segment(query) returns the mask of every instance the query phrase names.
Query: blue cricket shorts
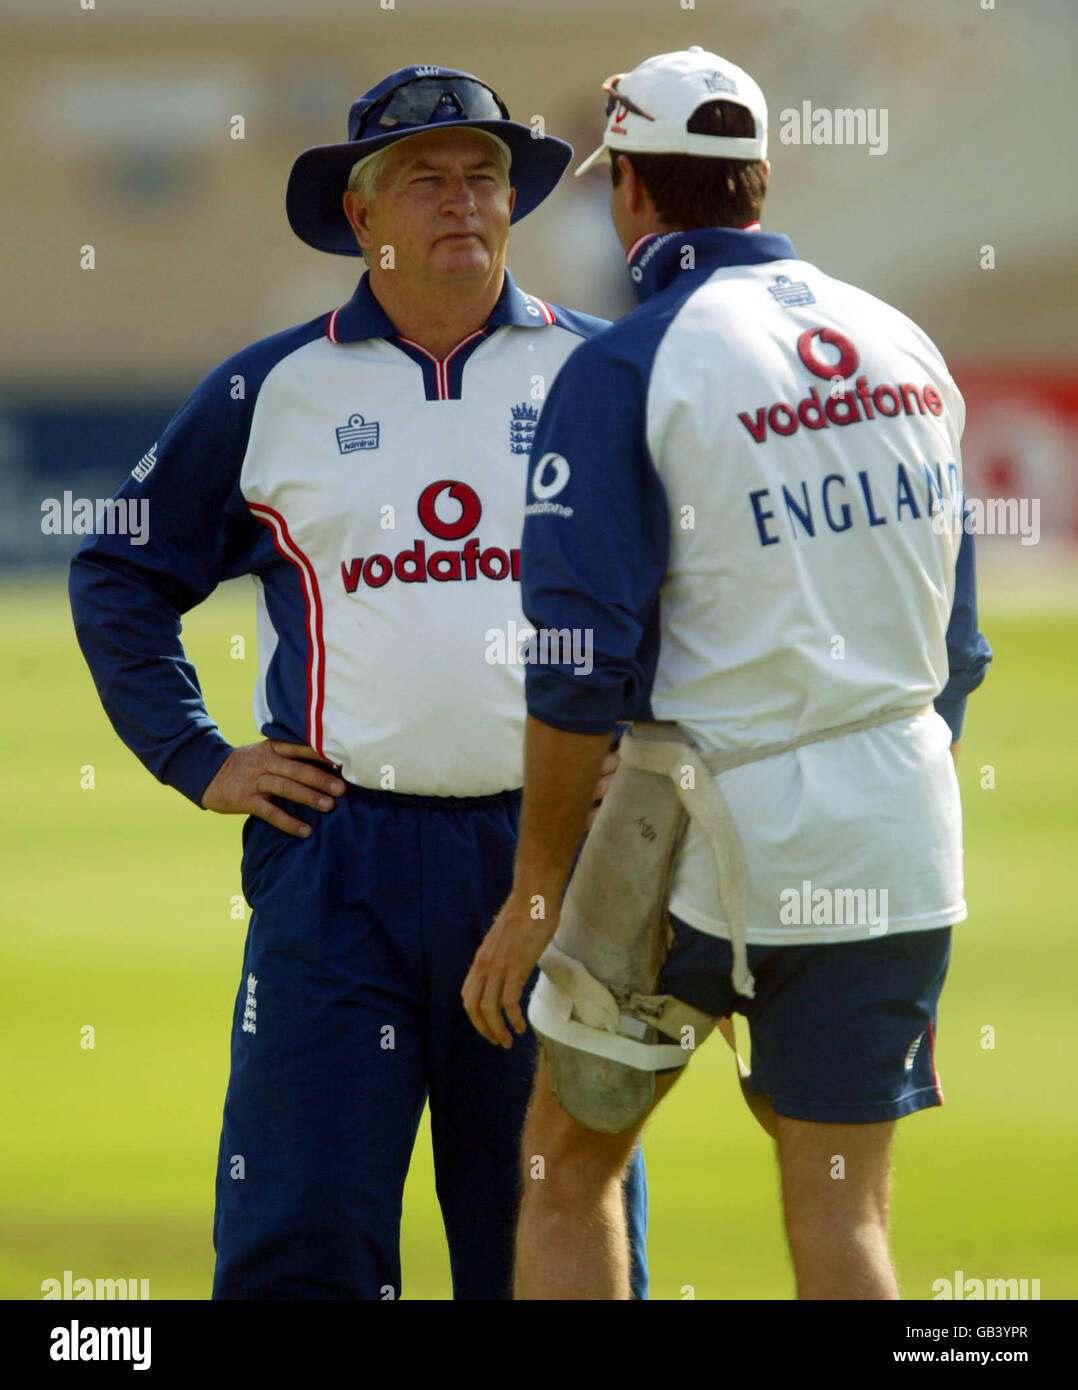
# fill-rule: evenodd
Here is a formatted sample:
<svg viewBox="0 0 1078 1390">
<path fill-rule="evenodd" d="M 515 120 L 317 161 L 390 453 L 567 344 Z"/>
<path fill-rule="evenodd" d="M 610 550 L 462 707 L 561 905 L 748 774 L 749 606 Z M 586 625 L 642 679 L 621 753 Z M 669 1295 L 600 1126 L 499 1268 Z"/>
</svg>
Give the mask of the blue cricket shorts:
<svg viewBox="0 0 1078 1390">
<path fill-rule="evenodd" d="M 934 1056 L 937 1006 L 950 958 L 952 927 L 902 933 L 843 943 L 748 947 L 748 963 L 756 981 L 753 999 L 735 993 L 731 979 L 731 942 L 705 934 L 671 916 L 676 939 L 656 988 L 717 1017 L 742 1013 L 750 1021 L 751 1071 L 747 1084 L 752 1093 L 766 1095 L 776 1113 L 793 1119 L 834 1123 L 885 1122 L 944 1102 Z"/>
</svg>

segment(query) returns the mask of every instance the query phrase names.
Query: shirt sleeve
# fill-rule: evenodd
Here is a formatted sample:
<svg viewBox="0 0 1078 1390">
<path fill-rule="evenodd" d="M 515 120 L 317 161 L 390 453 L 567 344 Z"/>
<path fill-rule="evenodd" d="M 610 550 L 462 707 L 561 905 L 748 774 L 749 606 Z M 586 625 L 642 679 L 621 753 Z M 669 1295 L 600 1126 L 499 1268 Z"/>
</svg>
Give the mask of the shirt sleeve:
<svg viewBox="0 0 1078 1390">
<path fill-rule="evenodd" d="M 169 422 L 156 445 L 117 491 L 115 500 L 140 519 L 140 528 L 89 535 L 71 561 L 69 591 L 76 635 L 108 717 L 120 738 L 155 776 L 199 805 L 206 788 L 232 749 L 207 712 L 195 670 L 181 643 L 181 616 L 205 599 L 222 579 L 250 572 L 259 529 L 238 491 L 238 476 L 249 432 L 251 404 L 236 397 L 236 365 L 231 359 L 208 374 Z"/>
<path fill-rule="evenodd" d="M 993 656 L 992 649 L 978 626 L 974 540 L 973 534 L 964 527 L 956 564 L 956 582 L 951 614 L 946 636 L 949 676 L 947 683 L 934 702 L 935 710 L 948 722 L 954 742 L 961 736 L 968 695 L 982 683 Z"/>
<path fill-rule="evenodd" d="M 527 711 L 546 724 L 577 733 L 603 733 L 613 730 L 621 717 L 644 717 L 657 650 L 658 597 L 669 559 L 668 501 L 646 446 L 646 365 L 609 350 L 603 334 L 577 348 L 558 374 L 540 417 L 531 454 L 521 560 L 523 610 L 537 633 L 536 657 L 526 665 Z"/>
</svg>

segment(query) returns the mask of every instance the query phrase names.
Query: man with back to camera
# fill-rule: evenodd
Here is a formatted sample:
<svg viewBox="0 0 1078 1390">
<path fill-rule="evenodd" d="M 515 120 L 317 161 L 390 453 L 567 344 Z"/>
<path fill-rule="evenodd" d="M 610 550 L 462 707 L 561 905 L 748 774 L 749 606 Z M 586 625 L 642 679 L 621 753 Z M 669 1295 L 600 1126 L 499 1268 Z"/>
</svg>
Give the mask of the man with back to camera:
<svg viewBox="0 0 1078 1390">
<path fill-rule="evenodd" d="M 584 677 L 554 666 L 528 669 L 524 802 L 512 893 L 476 956 L 462 995 L 477 1031 L 503 1048 L 525 1029 L 519 991 L 540 955 L 543 971 L 527 1012 L 543 1044 L 521 1153 L 545 1155 L 544 1182 L 525 1182 L 517 1243 L 516 1297 L 627 1298 L 628 1266 L 616 1185 L 645 1119 L 715 1022 L 736 1010 L 750 1019 L 753 1067 L 746 1086 L 775 1132 L 787 1235 L 800 1298 L 897 1298 L 887 1236 L 891 1140 L 896 1118 L 942 1102 L 933 1035 L 954 924 L 964 919 L 960 800 L 953 760 L 968 695 L 982 680 L 992 652 L 977 627 L 973 540 L 961 524 L 963 401 L 933 343 L 900 312 L 798 259 L 788 238 L 758 230 L 767 177 L 766 106 L 758 85 L 738 67 L 700 48 L 654 57 L 609 82 L 604 144 L 578 172 L 609 158 L 612 214 L 641 307 L 574 353 L 549 397 L 535 439 L 521 563 L 525 611 L 533 625 L 593 632 L 594 668 Z M 632 719 L 619 767 L 560 906 L 596 771 L 617 720 Z"/>
<path fill-rule="evenodd" d="M 533 1059 L 486 1048 L 459 1009 L 460 981 L 491 917 L 508 892 L 522 777 L 523 667 L 486 660 L 489 631 L 525 626 L 516 582 L 527 444 L 542 393 L 577 343 L 606 325 L 521 292 L 504 266 L 509 228 L 550 194 L 571 157 L 571 146 L 513 122 L 497 93 L 469 74 L 425 64 L 394 72 L 352 104 L 347 143 L 305 151 L 291 172 L 286 208 L 295 233 L 323 252 L 366 256 L 369 268 L 346 305 L 242 349 L 208 374 L 120 492 L 150 499 L 149 542 L 135 551 L 114 535 L 90 537 L 73 560 L 70 588 L 77 633 L 104 705 L 120 736 L 158 778 L 214 812 L 244 814 L 242 876 L 251 916 L 233 1021 L 231 1067 L 217 1170 L 214 1298 L 399 1298 L 401 1193 L 424 1100 L 429 1093 L 436 1177 L 457 1299 L 508 1298 L 518 1189 L 516 1157 Z M 232 749 L 210 718 L 180 641 L 180 618 L 224 579 L 252 574 L 258 600 L 259 672 L 254 709 L 262 741 Z M 646 1193 L 639 1155 L 626 1182 L 637 1297 L 646 1297 Z"/>
</svg>

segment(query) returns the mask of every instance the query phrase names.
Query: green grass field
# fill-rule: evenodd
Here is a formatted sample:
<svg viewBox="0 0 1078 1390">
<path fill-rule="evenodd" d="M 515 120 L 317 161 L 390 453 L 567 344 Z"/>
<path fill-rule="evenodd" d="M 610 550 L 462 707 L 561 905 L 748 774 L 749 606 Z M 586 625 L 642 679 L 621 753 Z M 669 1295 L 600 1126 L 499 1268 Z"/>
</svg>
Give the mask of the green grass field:
<svg viewBox="0 0 1078 1390">
<path fill-rule="evenodd" d="M 4 793 L 2 812 L 3 928 L 0 938 L 2 1141 L 0 1148 L 0 1298 L 39 1299 L 44 1278 L 148 1277 L 152 1298 L 208 1298 L 212 1271 L 211 1225 L 216 1144 L 227 1075 L 230 1020 L 246 925 L 234 918 L 241 821 L 206 815 L 152 779 L 112 734 L 75 643 L 62 582 L 0 588 Z M 1073 1039 L 1078 940 L 1073 904 L 1078 746 L 1072 677 L 1078 615 L 1027 617 L 987 609 L 981 619 L 998 657 L 984 688 L 971 700 L 960 769 L 965 804 L 968 922 L 960 927 L 941 1010 L 937 1057 L 948 1103 L 902 1122 L 896 1144 L 893 1234 L 904 1297 L 930 1298 L 933 1279 L 952 1276 L 1040 1278 L 1042 1298 L 1078 1297 L 1074 1159 L 1078 1109 Z M 701 1052 L 648 1131 L 653 1298 L 788 1298 L 793 1290 L 780 1224 L 776 1170 L 768 1142 L 738 1098 L 730 1054 L 717 1040 Z M 246 583 L 228 586 L 188 619 L 184 639 L 202 677 L 209 707 L 234 743 L 255 738 L 249 702 L 255 667 L 252 594 Z M 447 1298 L 450 1280 L 424 1124 L 406 1191 L 403 1239 L 404 1297 Z M 246 660 L 229 656 L 235 634 L 246 636 Z M 85 1025 L 96 1030 L 93 1051 L 79 1046 Z M 995 789 L 981 788 L 983 766 L 994 767 Z M 983 1027 L 995 1029 L 995 1049 L 982 1048 Z M 81 787 L 87 765 L 94 770 L 94 789 Z"/>
</svg>

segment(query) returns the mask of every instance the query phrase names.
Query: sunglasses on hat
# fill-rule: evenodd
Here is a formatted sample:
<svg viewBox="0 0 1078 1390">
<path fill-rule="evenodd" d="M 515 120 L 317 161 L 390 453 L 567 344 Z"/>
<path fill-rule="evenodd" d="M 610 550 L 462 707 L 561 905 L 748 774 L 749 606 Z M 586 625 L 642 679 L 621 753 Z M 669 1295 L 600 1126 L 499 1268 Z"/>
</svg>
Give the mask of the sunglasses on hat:
<svg viewBox="0 0 1078 1390">
<path fill-rule="evenodd" d="M 602 85 L 602 90 L 608 94 L 605 113 L 608 118 L 620 104 L 626 111 L 650 121 L 654 121 L 654 117 L 648 114 L 618 90 L 618 84 L 627 75 L 623 73 L 608 78 Z"/>
<path fill-rule="evenodd" d="M 393 90 L 360 118 L 356 139 L 363 136 L 375 110 L 379 111 L 376 123 L 384 132 L 399 127 L 420 126 L 430 123 L 438 111 L 446 104 L 450 113 L 447 119 L 509 119 L 508 109 L 494 91 L 476 79 L 447 77 L 422 77 L 409 79 Z"/>
</svg>

